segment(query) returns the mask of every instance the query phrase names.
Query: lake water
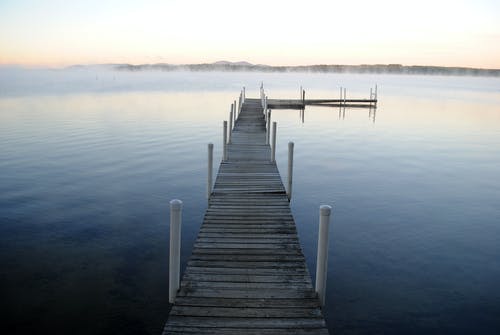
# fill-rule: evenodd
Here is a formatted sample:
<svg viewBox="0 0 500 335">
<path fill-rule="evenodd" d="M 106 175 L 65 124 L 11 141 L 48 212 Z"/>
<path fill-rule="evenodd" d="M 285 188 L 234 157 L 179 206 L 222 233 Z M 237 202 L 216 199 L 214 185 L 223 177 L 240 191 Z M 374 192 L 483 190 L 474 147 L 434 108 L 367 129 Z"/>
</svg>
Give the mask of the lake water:
<svg viewBox="0 0 500 335">
<path fill-rule="evenodd" d="M 334 208 L 330 237 L 327 301 L 324 311 L 330 330 L 338 334 L 498 334 L 500 327 L 500 78 L 489 78 L 338 74 L 287 74 L 154 72 L 132 73 L 108 71 L 101 69 L 55 71 L 0 69 L 0 285 L 3 334 L 49 333 L 56 334 L 159 334 L 168 315 L 168 201 L 176 197 L 184 201 L 182 248 L 182 263 L 185 267 L 205 210 L 206 144 L 215 143 L 215 161 L 221 161 L 222 121 L 228 117 L 230 105 L 245 84 L 248 96 L 257 97 L 261 79 L 270 98 L 298 98 L 300 84 L 306 89 L 308 98 L 337 98 L 340 86 L 347 87 L 347 97 L 367 98 L 375 82 L 379 88 L 379 106 L 374 119 L 367 109 L 346 109 L 345 114 L 335 108 L 307 107 L 303 124 L 297 110 L 273 110 L 273 120 L 278 122 L 277 162 L 282 175 L 286 179 L 287 141 L 295 141 L 293 210 L 310 272 L 314 278 L 319 204 L 331 204 Z"/>
</svg>

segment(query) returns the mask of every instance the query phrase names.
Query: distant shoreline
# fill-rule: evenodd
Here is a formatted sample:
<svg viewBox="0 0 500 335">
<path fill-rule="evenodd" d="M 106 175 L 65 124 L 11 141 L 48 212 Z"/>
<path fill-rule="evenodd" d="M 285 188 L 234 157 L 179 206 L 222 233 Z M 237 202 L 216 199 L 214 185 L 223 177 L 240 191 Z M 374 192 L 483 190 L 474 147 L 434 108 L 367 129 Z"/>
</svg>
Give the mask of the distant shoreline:
<svg viewBox="0 0 500 335">
<path fill-rule="evenodd" d="M 256 65 L 245 62 L 234 63 L 221 61 L 222 62 L 199 64 L 190 64 L 178 65 L 161 63 L 157 64 L 143 64 L 139 65 L 123 64 L 109 64 L 112 68 L 122 71 L 170 71 L 183 70 L 199 72 L 221 71 L 234 72 L 266 72 L 270 73 L 299 72 L 326 73 L 348 73 L 371 74 L 396 74 L 419 75 L 448 75 L 471 76 L 479 76 L 500 77 L 500 69 L 491 69 L 460 67 L 424 66 L 415 65 L 409 66 L 398 64 L 351 65 L 317 65 L 295 66 L 282 66 Z"/>
</svg>

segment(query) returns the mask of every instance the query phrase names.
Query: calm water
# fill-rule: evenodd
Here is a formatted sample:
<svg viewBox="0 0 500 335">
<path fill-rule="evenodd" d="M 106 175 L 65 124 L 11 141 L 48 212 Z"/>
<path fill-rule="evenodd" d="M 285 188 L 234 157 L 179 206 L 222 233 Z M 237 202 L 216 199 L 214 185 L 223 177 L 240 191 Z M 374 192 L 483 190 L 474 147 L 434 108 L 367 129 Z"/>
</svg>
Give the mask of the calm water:
<svg viewBox="0 0 500 335">
<path fill-rule="evenodd" d="M 55 71 L 2 69 L 0 77 L 0 284 L 3 333 L 104 334 L 159 334 L 168 314 L 168 201 L 174 197 L 184 200 L 183 261 L 185 265 L 205 211 L 206 143 L 214 141 L 216 161 L 220 160 L 221 124 L 243 84 L 254 97 L 262 79 L 271 97 L 297 97 L 299 84 L 305 87 L 308 97 L 337 97 L 339 86 L 347 87 L 348 97 L 367 97 L 371 86 L 378 82 L 380 102 L 374 121 L 364 109 L 346 109 L 345 114 L 334 108 L 307 108 L 303 124 L 298 111 L 282 110 L 272 112 L 278 123 L 278 164 L 284 178 L 286 174 L 286 142 L 295 141 L 294 192 L 292 206 L 310 271 L 314 277 L 319 204 L 334 205 L 330 244 L 326 316 L 330 329 L 339 334 L 471 334 L 498 334 L 500 324 L 500 79 L 485 78 L 300 74 L 192 73 L 117 73 L 96 69 L 85 71 Z"/>
</svg>

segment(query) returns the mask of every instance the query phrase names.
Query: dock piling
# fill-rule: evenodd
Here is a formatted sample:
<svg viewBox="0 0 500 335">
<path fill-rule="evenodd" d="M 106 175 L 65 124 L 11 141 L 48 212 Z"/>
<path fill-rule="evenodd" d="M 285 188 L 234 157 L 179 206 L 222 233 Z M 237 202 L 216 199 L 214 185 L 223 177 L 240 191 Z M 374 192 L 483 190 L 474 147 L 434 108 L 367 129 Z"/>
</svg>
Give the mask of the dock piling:
<svg viewBox="0 0 500 335">
<path fill-rule="evenodd" d="M 266 135 L 266 145 L 269 145 L 270 141 L 271 123 L 271 111 L 270 109 L 267 113 L 267 118 Z"/>
<path fill-rule="evenodd" d="M 181 232 L 182 210 L 182 201 L 175 199 L 170 201 L 170 240 L 169 275 L 169 302 L 174 303 L 179 288 L 180 276 L 180 262 Z"/>
<path fill-rule="evenodd" d="M 272 138 L 271 155 L 271 162 L 275 162 L 276 146 L 276 136 L 277 126 L 277 122 L 273 122 L 273 131 Z"/>
<path fill-rule="evenodd" d="M 227 121 L 223 121 L 223 159 L 221 160 L 226 161 L 227 159 L 227 124 L 228 126 Z"/>
<path fill-rule="evenodd" d="M 292 191 L 293 168 L 293 160 L 294 142 L 289 142 L 288 145 L 288 183 L 287 192 L 288 200 L 291 201 Z"/>
<path fill-rule="evenodd" d="M 212 187 L 213 181 L 212 183 L 213 177 L 213 143 L 209 143 L 208 146 L 208 164 L 207 193 L 207 199 L 210 199 L 212 191 Z"/>
<path fill-rule="evenodd" d="M 319 226 L 318 245 L 317 258 L 316 281 L 315 286 L 321 305 L 324 306 L 325 302 L 326 287 L 327 271 L 328 260 L 329 228 L 330 216 L 332 207 L 327 205 L 321 205 L 319 210 L 320 214 Z"/>
<path fill-rule="evenodd" d="M 230 145 L 231 141 L 232 134 L 233 122 L 233 116 L 234 118 L 233 110 L 233 106 L 231 103 L 231 108 L 229 116 L 229 121 L 228 138 L 228 142 Z"/>
</svg>

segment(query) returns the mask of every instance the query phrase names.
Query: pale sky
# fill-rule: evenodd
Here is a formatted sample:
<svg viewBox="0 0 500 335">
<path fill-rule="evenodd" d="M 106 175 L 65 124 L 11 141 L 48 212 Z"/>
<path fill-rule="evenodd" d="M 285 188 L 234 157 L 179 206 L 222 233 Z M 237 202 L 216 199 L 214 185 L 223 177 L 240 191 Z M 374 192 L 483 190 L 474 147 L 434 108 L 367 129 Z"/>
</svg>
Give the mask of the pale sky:
<svg viewBox="0 0 500 335">
<path fill-rule="evenodd" d="M 163 62 L 176 64 L 213 62 L 218 60 L 241 61 L 273 65 L 335 64 L 387 64 L 456 66 L 500 68 L 500 0 L 417 0 L 413 1 L 393 0 L 351 0 L 335 1 L 315 0 L 289 1 L 255 0 L 251 1 L 223 0 L 196 1 L 192 0 L 109 1 L 101 0 L 0 0 L 0 64 L 18 64 L 28 66 L 64 66 L 73 64 L 124 63 L 138 64 Z"/>
</svg>

